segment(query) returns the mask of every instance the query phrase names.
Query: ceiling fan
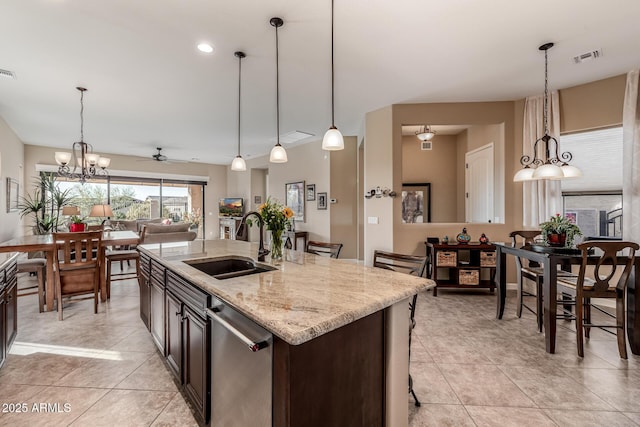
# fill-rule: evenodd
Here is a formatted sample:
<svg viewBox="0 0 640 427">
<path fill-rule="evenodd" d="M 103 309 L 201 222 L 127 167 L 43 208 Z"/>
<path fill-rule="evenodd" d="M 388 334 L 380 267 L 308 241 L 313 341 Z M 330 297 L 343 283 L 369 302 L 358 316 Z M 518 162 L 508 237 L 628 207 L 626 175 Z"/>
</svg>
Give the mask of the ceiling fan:
<svg viewBox="0 0 640 427">
<path fill-rule="evenodd" d="M 156 147 L 157 153 L 156 153 L 152 155 L 150 160 L 159 161 L 157 162 L 176 163 L 187 163 L 187 161 L 175 159 L 171 159 L 161 153 L 162 148 L 160 147 Z"/>
</svg>

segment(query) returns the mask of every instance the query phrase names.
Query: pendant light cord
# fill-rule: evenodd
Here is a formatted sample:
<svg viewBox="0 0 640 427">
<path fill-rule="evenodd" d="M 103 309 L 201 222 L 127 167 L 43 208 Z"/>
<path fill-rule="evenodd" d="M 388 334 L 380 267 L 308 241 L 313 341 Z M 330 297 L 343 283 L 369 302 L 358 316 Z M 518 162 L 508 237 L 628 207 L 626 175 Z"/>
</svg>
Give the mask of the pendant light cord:
<svg viewBox="0 0 640 427">
<path fill-rule="evenodd" d="M 547 54 L 548 50 L 545 50 L 545 82 L 544 95 L 543 106 L 544 114 L 543 112 L 544 130 L 544 134 L 547 135 L 549 134 L 548 125 L 548 111 L 547 113 L 548 107 L 548 63 Z"/>
<path fill-rule="evenodd" d="M 334 99 L 335 95 L 334 90 L 334 0 L 332 0 L 331 3 L 331 83 L 332 99 L 331 103 L 332 111 L 332 127 L 336 128 L 335 127 L 335 114 Z"/>
<path fill-rule="evenodd" d="M 275 26 L 276 50 L 276 102 L 277 112 L 276 110 L 277 118 L 277 144 L 275 145 L 280 145 L 279 134 L 280 136 L 279 104 L 279 53 L 278 30 L 278 25 Z"/>
<path fill-rule="evenodd" d="M 241 135 L 240 137 L 241 129 L 241 68 L 242 56 L 238 54 L 239 64 L 239 70 L 238 93 L 238 156 L 240 156 L 240 151 Z"/>
<path fill-rule="evenodd" d="M 83 100 L 84 90 L 80 90 L 81 94 L 81 97 L 80 101 L 81 105 L 80 113 L 81 131 L 81 135 L 80 142 L 84 142 L 83 131 L 83 113 L 84 109 Z"/>
</svg>

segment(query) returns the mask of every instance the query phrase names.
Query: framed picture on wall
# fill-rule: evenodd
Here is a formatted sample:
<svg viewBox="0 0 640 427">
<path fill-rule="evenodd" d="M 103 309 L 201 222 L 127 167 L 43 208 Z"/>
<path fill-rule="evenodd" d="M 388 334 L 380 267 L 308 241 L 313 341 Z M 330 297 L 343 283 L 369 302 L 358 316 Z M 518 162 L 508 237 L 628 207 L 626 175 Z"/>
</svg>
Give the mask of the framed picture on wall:
<svg viewBox="0 0 640 427">
<path fill-rule="evenodd" d="M 426 223 L 431 222 L 431 200 L 430 183 L 403 183 L 401 195 L 402 197 L 402 223 Z"/>
<path fill-rule="evenodd" d="M 312 201 L 316 200 L 315 185 L 316 184 L 309 184 L 307 185 L 306 186 L 306 201 Z"/>
<path fill-rule="evenodd" d="M 285 184 L 285 188 L 286 206 L 292 209 L 294 214 L 293 218 L 297 221 L 305 222 L 305 213 L 304 209 L 305 205 L 305 184 L 303 180 L 298 182 L 290 183 Z"/>
<path fill-rule="evenodd" d="M 6 211 L 8 212 L 19 211 L 18 203 L 19 204 L 18 194 L 19 196 L 19 183 L 16 179 L 8 178 L 6 180 Z"/>
<path fill-rule="evenodd" d="M 327 193 L 325 192 L 319 192 L 317 196 L 317 209 L 320 210 L 326 210 L 327 208 Z"/>
</svg>

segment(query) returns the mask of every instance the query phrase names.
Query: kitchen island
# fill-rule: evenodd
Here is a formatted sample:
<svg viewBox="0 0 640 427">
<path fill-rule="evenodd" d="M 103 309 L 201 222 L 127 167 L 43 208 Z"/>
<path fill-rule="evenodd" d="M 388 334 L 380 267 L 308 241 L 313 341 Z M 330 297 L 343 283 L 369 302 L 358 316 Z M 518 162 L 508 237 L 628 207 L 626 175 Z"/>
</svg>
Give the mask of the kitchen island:
<svg viewBox="0 0 640 427">
<path fill-rule="evenodd" d="M 217 279 L 197 268 L 200 261 L 227 258 L 253 261 L 259 252 L 256 244 L 231 240 L 213 240 L 140 246 L 142 275 L 141 298 L 141 317 L 202 422 L 214 425 L 242 425 L 241 417 L 246 416 L 257 425 L 406 425 L 408 421 L 408 343 L 409 323 L 408 302 L 412 296 L 433 286 L 429 280 L 346 261 L 331 259 L 301 252 L 286 251 L 284 260 L 274 264 L 268 258 L 262 266 L 273 270 L 222 279 Z M 252 352 L 263 356 L 243 362 Z"/>
</svg>

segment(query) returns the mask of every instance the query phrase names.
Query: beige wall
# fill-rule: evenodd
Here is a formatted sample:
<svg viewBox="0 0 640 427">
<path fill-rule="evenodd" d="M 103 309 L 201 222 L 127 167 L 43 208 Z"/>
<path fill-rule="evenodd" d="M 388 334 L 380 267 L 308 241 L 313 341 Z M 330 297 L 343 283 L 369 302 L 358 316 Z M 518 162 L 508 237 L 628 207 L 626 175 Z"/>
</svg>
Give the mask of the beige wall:
<svg viewBox="0 0 640 427">
<path fill-rule="evenodd" d="M 622 124 L 622 114 L 625 88 L 626 84 L 626 75 L 621 75 L 561 90 L 559 94 L 561 123 L 561 133 L 618 125 Z"/>
<path fill-rule="evenodd" d="M 344 137 L 345 149 L 343 150 L 330 152 L 330 190 L 328 194 L 328 199 L 336 199 L 336 204 L 329 203 L 328 208 L 330 212 L 330 241 L 344 244 L 340 254 L 340 258 L 347 259 L 357 259 L 358 194 L 357 185 L 358 180 L 357 161 L 358 151 L 356 137 Z"/>
<path fill-rule="evenodd" d="M 146 158 L 132 156 L 110 155 L 111 161 L 110 170 L 137 171 L 155 174 L 157 178 L 162 178 L 164 174 L 173 174 L 197 176 L 209 176 L 209 181 L 205 188 L 205 208 L 203 213 L 205 218 L 206 239 L 218 239 L 218 199 L 226 196 L 226 166 L 215 165 L 200 163 L 169 163 L 150 161 Z M 25 177 L 30 184 L 37 175 L 35 164 L 51 165 L 55 164 L 54 157 L 54 152 L 60 149 L 30 145 L 25 145 L 24 153 Z M 32 191 L 33 187 L 29 186 L 28 191 Z"/>
<path fill-rule="evenodd" d="M 19 212 L 6 212 L 6 179 L 11 178 L 19 181 L 19 186 L 20 196 L 24 195 L 24 186 L 25 180 L 23 170 L 24 146 L 17 136 L 1 117 L 0 120 L 0 222 L 0 242 L 8 240 L 17 237 L 21 235 L 21 221 Z"/>
<path fill-rule="evenodd" d="M 365 193 L 378 186 L 382 188 L 387 187 L 393 189 L 399 189 L 398 185 L 394 185 L 394 171 L 399 171 L 400 167 L 394 163 L 394 151 L 393 106 L 389 106 L 366 114 L 364 157 L 364 187 Z M 393 218 L 394 200 L 400 200 L 399 196 L 394 199 L 388 197 L 374 198 L 364 200 L 364 258 L 366 266 L 372 264 L 373 253 L 375 249 L 390 251 L 394 250 L 394 237 Z M 378 224 L 370 224 L 368 219 L 373 219 Z M 397 160 L 401 161 L 401 156 L 396 155 Z M 401 151 L 401 142 L 397 146 Z"/>
<path fill-rule="evenodd" d="M 401 125 L 406 124 L 426 123 L 482 125 L 504 123 L 505 135 L 505 158 L 510 160 L 506 161 L 504 173 L 507 177 L 513 176 L 515 155 L 514 146 L 522 146 L 522 130 L 515 128 L 515 110 L 513 101 L 502 102 L 464 103 L 421 104 L 399 104 L 393 106 L 393 161 L 389 161 L 387 165 L 393 169 L 393 188 L 400 189 L 402 181 L 402 144 Z M 509 231 L 522 226 L 522 207 L 516 208 L 508 202 L 505 208 L 505 224 L 467 224 L 459 222 L 454 223 L 402 224 L 401 217 L 401 199 L 396 197 L 393 202 L 393 208 L 390 214 L 393 221 L 393 250 L 397 252 L 419 254 L 425 254 L 424 240 L 428 237 L 442 237 L 446 235 L 451 238 L 458 234 L 464 225 L 475 241 L 483 232 L 494 241 L 507 241 Z M 510 179 L 505 181 L 505 194 L 510 195 L 515 193 L 516 187 Z"/>
</svg>

